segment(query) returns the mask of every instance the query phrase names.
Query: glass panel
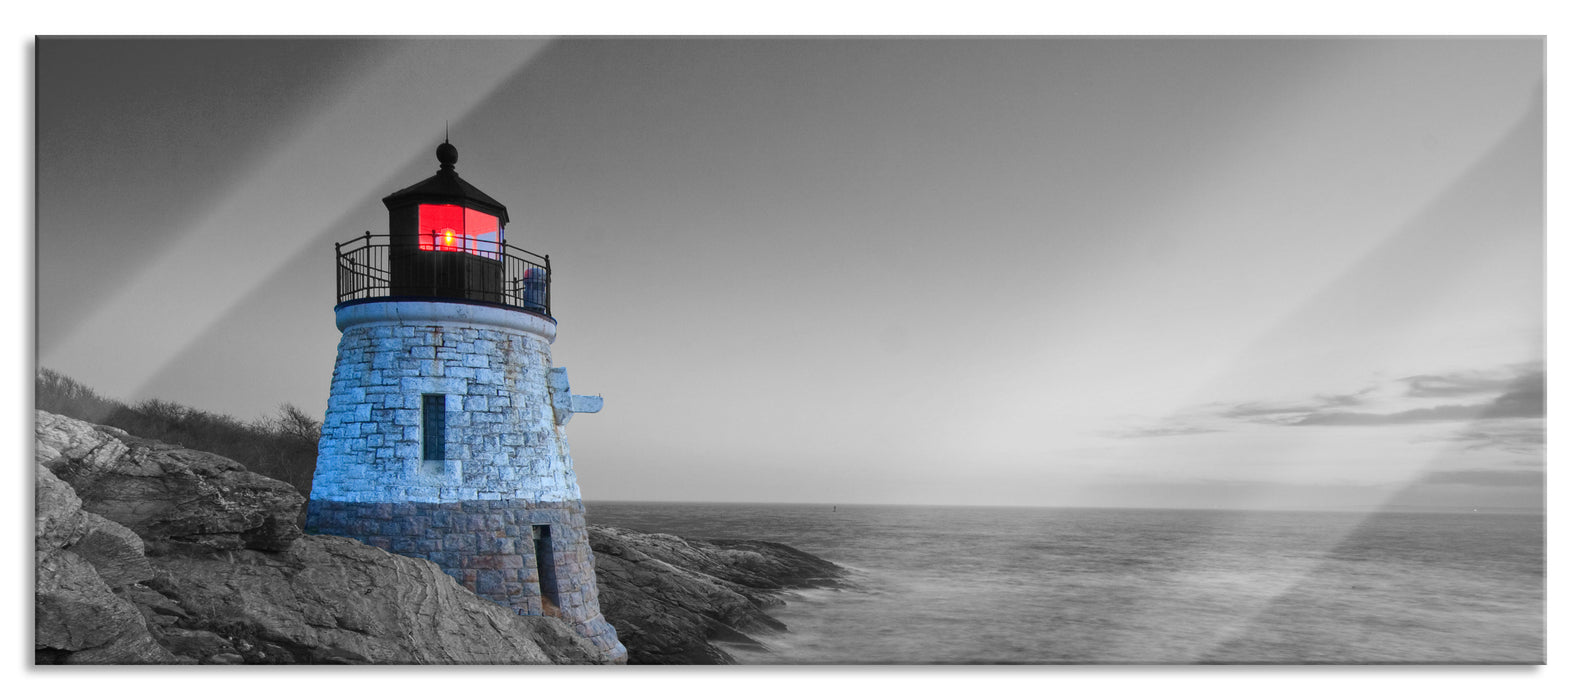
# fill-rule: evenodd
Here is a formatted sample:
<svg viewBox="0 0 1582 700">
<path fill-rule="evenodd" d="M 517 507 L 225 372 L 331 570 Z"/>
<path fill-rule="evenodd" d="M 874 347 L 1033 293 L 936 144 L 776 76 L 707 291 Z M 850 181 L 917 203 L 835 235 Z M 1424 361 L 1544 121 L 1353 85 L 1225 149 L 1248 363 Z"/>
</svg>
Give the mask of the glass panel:
<svg viewBox="0 0 1582 700">
<path fill-rule="evenodd" d="M 457 205 L 433 204 L 419 204 L 419 246 L 421 250 L 462 251 L 500 260 L 502 251 L 500 226 L 498 217 Z"/>
<path fill-rule="evenodd" d="M 443 460 L 445 456 L 445 395 L 424 394 L 422 400 L 423 459 L 428 460 Z"/>
<path fill-rule="evenodd" d="M 465 212 L 465 234 L 468 252 L 499 260 L 501 252 L 501 235 L 498 217 L 467 208 Z"/>
<path fill-rule="evenodd" d="M 453 251 L 461 249 L 464 226 L 464 208 L 457 205 L 419 204 L 419 246 L 421 250 L 448 250 Z"/>
</svg>

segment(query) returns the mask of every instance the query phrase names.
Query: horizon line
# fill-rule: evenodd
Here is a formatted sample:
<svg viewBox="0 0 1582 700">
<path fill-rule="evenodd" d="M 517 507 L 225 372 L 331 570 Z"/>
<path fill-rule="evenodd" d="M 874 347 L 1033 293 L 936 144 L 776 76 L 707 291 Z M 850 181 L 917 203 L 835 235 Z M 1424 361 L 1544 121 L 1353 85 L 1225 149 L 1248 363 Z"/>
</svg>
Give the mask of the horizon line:
<svg viewBox="0 0 1582 700">
<path fill-rule="evenodd" d="M 815 506 L 898 507 L 1041 509 L 1046 510 L 1144 510 L 1167 511 L 1261 512 L 1356 513 L 1401 512 L 1457 514 L 1461 513 L 1482 512 L 1509 514 L 1547 514 L 1547 507 L 1493 506 L 1364 506 L 1309 508 L 1284 508 L 1176 506 L 1070 505 L 986 504 L 902 503 L 872 503 L 837 501 L 731 501 L 647 499 L 641 500 L 600 498 L 602 499 L 583 499 L 583 504 L 705 505 L 749 505 Z"/>
</svg>

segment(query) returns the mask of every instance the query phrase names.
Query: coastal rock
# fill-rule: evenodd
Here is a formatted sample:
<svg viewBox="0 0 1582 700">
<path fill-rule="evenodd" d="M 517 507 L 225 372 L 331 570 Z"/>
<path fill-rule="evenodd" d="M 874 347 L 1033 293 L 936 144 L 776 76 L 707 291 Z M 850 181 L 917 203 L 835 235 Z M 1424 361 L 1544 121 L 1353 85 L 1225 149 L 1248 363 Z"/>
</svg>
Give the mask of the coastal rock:
<svg viewBox="0 0 1582 700">
<path fill-rule="evenodd" d="M 130 530 L 81 509 L 81 502 L 69 486 L 41 466 L 36 466 L 35 483 L 35 636 L 36 658 L 51 663 L 175 663 L 177 659 L 157 644 L 135 606 L 117 595 L 111 586 L 123 586 L 151 577 L 155 573 L 143 554 L 142 542 Z"/>
<path fill-rule="evenodd" d="M 239 549 L 284 550 L 302 533 L 296 522 L 305 502 L 301 494 L 287 484 L 247 471 L 242 465 L 221 456 L 135 437 L 123 431 L 37 410 L 35 444 L 37 462 L 70 485 L 82 502 L 82 509 L 124 525 L 140 536 L 151 550 L 162 552 L 173 547 L 195 546 L 199 549 Z"/>
<path fill-rule="evenodd" d="M 94 566 L 97 574 L 111 587 L 149 579 L 154 574 L 144 555 L 144 545 L 141 539 L 128 528 L 95 514 L 82 510 L 82 503 L 70 486 L 43 467 L 36 465 L 35 484 L 36 519 L 35 536 L 35 556 L 48 556 L 53 552 L 68 549 Z"/>
<path fill-rule="evenodd" d="M 521 615 L 470 593 L 431 562 L 396 555 L 344 538 L 318 535 L 299 538 L 288 551 L 228 550 L 207 558 L 176 556 L 154 557 L 160 575 L 148 583 L 151 594 L 142 598 L 151 611 L 176 618 L 159 630 L 166 646 L 196 660 L 211 663 L 534 664 L 604 663 L 604 654 L 557 619 Z"/>
<path fill-rule="evenodd" d="M 600 607 L 608 621 L 614 625 L 634 664 L 728 664 L 736 661 L 719 643 L 758 646 L 751 634 L 781 630 L 785 627 L 764 610 L 783 603 L 775 593 L 786 588 L 833 584 L 843 573 L 839 566 L 787 546 L 763 542 L 735 540 L 692 540 L 671 535 L 645 533 L 622 528 L 592 525 L 587 528 L 596 559 Z"/>
<path fill-rule="evenodd" d="M 156 643 L 135 606 L 116 595 L 97 575 L 92 565 L 72 552 L 60 551 L 36 561 L 35 608 L 35 661 L 41 663 L 103 664 L 141 664 L 174 663 L 179 660 Z"/>
<path fill-rule="evenodd" d="M 234 462 L 212 455 L 136 438 L 119 431 L 39 411 L 37 434 L 35 560 L 35 662 L 110 664 L 368 663 L 375 664 L 498 664 L 607 663 L 606 657 L 559 619 L 521 616 L 470 593 L 431 562 L 398 556 L 345 538 L 303 535 L 292 526 L 303 501 L 288 485 L 246 472 Z M 91 493 L 86 499 L 73 489 L 73 481 Z"/>
<path fill-rule="evenodd" d="M 158 664 L 360 663 L 365 664 L 479 664 L 608 663 L 607 657 L 560 619 L 520 615 L 469 592 L 430 561 L 403 557 L 341 537 L 302 534 L 294 525 L 303 501 L 289 485 L 251 473 L 229 460 L 40 411 L 36 416 L 35 663 Z M 602 609 L 631 653 L 631 663 L 731 663 L 735 660 L 719 645 L 757 645 L 751 635 L 784 628 L 764 610 L 781 603 L 776 593 L 788 587 L 830 585 L 843 574 L 839 566 L 783 545 L 754 541 L 698 540 L 590 525 Z"/>
</svg>

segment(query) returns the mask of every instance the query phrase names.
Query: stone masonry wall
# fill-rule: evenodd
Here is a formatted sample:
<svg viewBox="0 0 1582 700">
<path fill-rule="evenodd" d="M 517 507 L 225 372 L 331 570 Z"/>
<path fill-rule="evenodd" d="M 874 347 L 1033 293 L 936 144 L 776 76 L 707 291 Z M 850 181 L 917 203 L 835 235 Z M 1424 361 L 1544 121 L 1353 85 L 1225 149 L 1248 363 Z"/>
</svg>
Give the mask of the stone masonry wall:
<svg viewBox="0 0 1582 700">
<path fill-rule="evenodd" d="M 401 555 L 428 559 L 475 593 L 524 614 L 547 615 L 562 618 L 616 660 L 624 660 L 627 652 L 599 611 L 593 560 L 581 502 L 547 504 L 513 500 L 497 500 L 444 503 L 348 503 L 312 500 L 308 508 L 309 532 L 344 536 Z M 532 525 L 547 525 L 553 553 L 552 567 L 558 590 L 553 601 L 543 596 Z"/>
<path fill-rule="evenodd" d="M 343 328 L 321 440 L 312 498 L 348 502 L 380 503 L 510 499 L 549 502 L 581 500 L 563 430 L 555 421 L 549 385 L 549 337 L 534 332 L 467 321 L 428 320 L 416 323 L 392 319 L 353 324 Z M 445 460 L 424 461 L 422 451 L 422 404 L 425 393 L 445 396 Z"/>
<path fill-rule="evenodd" d="M 592 553 L 586 535 L 581 499 L 565 436 L 554 409 L 559 389 L 551 385 L 549 346 L 555 335 L 553 320 L 521 312 L 478 305 L 419 301 L 379 302 L 337 307 L 337 324 L 342 331 L 308 510 L 308 528 L 320 533 L 347 536 L 398 554 L 430 559 L 472 591 L 525 614 L 547 614 L 567 621 L 619 661 L 627 654 L 599 612 Z M 532 528 L 548 524 L 559 591 L 558 609 L 543 606 Z M 424 459 L 423 396 L 444 396 L 444 460 Z"/>
</svg>

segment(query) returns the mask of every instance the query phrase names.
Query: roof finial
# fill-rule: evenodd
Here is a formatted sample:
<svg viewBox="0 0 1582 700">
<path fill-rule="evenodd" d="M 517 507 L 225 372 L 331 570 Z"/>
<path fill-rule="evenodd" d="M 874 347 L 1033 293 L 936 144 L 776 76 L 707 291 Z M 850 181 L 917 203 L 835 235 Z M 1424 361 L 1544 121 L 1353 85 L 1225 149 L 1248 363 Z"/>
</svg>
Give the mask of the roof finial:
<svg viewBox="0 0 1582 700">
<path fill-rule="evenodd" d="M 448 122 L 447 122 L 445 142 L 436 148 L 436 156 L 440 163 L 441 171 L 453 171 L 455 164 L 459 159 L 459 155 L 455 146 L 450 144 L 448 138 Z"/>
</svg>

